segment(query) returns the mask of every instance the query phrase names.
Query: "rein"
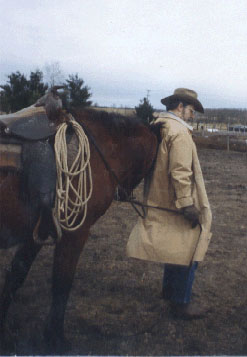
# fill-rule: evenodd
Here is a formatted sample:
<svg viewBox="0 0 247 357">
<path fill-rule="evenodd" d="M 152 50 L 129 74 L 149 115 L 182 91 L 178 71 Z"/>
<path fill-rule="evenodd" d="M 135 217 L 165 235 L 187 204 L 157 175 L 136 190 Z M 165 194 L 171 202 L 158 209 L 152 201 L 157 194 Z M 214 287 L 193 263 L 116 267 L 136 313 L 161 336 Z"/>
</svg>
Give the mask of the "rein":
<svg viewBox="0 0 247 357">
<path fill-rule="evenodd" d="M 146 212 L 145 208 L 152 208 L 160 210 L 166 211 L 180 215 L 183 213 L 181 212 L 163 207 L 147 205 L 137 200 L 132 199 L 128 194 L 120 182 L 117 176 L 110 166 L 106 159 L 105 159 L 104 155 L 95 140 L 93 136 L 89 131 L 84 124 L 85 123 L 80 123 L 84 130 L 87 135 L 97 151 L 103 162 L 106 168 L 110 173 L 114 179 L 117 184 L 125 194 L 126 198 L 125 202 L 126 202 L 130 203 L 133 208 L 143 220 L 146 216 Z M 157 147 L 156 154 L 153 162 L 154 162 L 156 158 L 158 147 L 157 145 Z M 140 206 L 142 210 L 140 210 L 135 206 Z M 152 164 L 151 168 L 153 165 L 153 163 Z"/>
<path fill-rule="evenodd" d="M 146 216 L 145 208 L 152 208 L 173 213 L 180 215 L 184 214 L 183 213 L 179 211 L 163 207 L 158 206 L 154 206 L 145 204 L 144 203 L 137 200 L 129 199 L 131 200 L 126 200 L 126 202 L 132 202 L 133 204 L 141 206 L 144 212 L 144 217 L 141 218 L 145 218 Z"/>
<path fill-rule="evenodd" d="M 129 202 L 140 217 L 145 218 L 146 214 L 144 206 L 139 202 L 138 201 L 134 202 L 133 200 L 128 198 L 128 195 L 126 191 L 121 184 L 117 176 L 110 166 L 106 159 L 105 159 L 104 155 L 96 142 L 93 136 L 89 131 L 84 124 L 85 123 L 80 123 L 84 130 L 87 135 L 94 146 L 99 155 L 103 162 L 106 168 L 110 173 L 114 179 L 115 181 L 124 193 L 126 197 L 127 197 L 126 202 Z M 138 208 L 134 205 L 140 205 L 142 209 L 142 213 Z"/>
</svg>

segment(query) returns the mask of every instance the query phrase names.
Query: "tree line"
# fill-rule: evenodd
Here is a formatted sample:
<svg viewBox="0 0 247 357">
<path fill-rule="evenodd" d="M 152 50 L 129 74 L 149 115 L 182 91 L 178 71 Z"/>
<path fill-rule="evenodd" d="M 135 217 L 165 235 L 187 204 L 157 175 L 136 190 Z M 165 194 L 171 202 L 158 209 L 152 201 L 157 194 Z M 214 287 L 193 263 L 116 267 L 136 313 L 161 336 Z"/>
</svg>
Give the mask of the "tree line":
<svg viewBox="0 0 247 357">
<path fill-rule="evenodd" d="M 17 111 L 32 105 L 51 87 L 56 84 L 56 77 L 59 78 L 61 74 L 61 71 L 58 63 L 55 63 L 47 67 L 50 77 L 50 83 L 45 83 L 43 79 L 44 77 L 43 72 L 39 70 L 33 71 L 30 74 L 28 78 L 23 74 L 18 71 L 12 73 L 7 76 L 8 80 L 5 84 L 0 84 L 0 112 L 8 113 Z M 70 108 L 91 106 L 92 102 L 89 100 L 92 95 L 91 90 L 77 74 L 71 74 L 63 83 L 59 83 L 64 87 L 62 92 L 58 93 L 62 99 L 64 108 L 69 110 Z M 136 115 L 144 122 L 150 122 L 154 119 L 153 112 L 154 114 L 154 109 L 148 99 L 145 96 L 135 108 Z"/>
<path fill-rule="evenodd" d="M 198 113 L 196 115 L 196 120 L 198 130 L 202 126 L 207 126 L 208 123 L 211 126 L 223 126 L 238 124 L 245 126 L 247 126 L 247 109 L 225 108 L 206 108 L 204 114 Z M 148 99 L 144 97 L 140 102 L 139 106 L 135 107 L 136 114 L 146 122 L 150 122 L 156 118 L 154 112 L 158 112 L 161 110 L 155 110 Z"/>
<path fill-rule="evenodd" d="M 197 123 L 207 124 L 211 124 L 213 126 L 217 124 L 222 125 L 222 124 L 227 125 L 229 125 L 238 124 L 247 126 L 247 109 L 223 108 L 213 109 L 215 108 L 206 108 L 204 114 L 197 113 L 196 118 Z"/>
<path fill-rule="evenodd" d="M 51 87 L 56 84 L 56 79 L 61 78 L 61 71 L 58 63 L 54 63 L 47 67 L 46 71 L 49 72 L 50 80 L 49 84 L 44 82 L 44 76 L 42 70 L 31 71 L 29 78 L 18 71 L 12 73 L 7 76 L 8 80 L 5 84 L 0 84 L 0 112 L 8 113 L 17 111 L 32 105 Z M 92 95 L 91 90 L 77 74 L 71 74 L 63 83 L 59 83 L 64 87 L 62 92 L 59 93 L 63 103 L 64 108 L 68 110 L 73 107 L 85 107 L 91 106 L 92 102 L 89 100 Z M 145 96 L 135 108 L 136 115 L 144 122 L 149 122 L 154 119 L 153 112 L 154 114 L 154 109 L 148 99 Z"/>
<path fill-rule="evenodd" d="M 33 104 L 42 96 L 43 96 L 50 86 L 43 81 L 43 71 L 37 70 L 30 73 L 29 79 L 18 71 L 14 72 L 7 76 L 8 80 L 5 84 L 0 85 L 0 111 L 8 113 L 17 111 Z M 72 107 L 81 107 L 90 106 L 93 102 L 89 100 L 92 95 L 88 86 L 84 84 L 84 80 L 77 75 L 79 74 L 72 74 L 61 84 L 64 88 L 61 97 L 65 108 L 69 109 Z"/>
<path fill-rule="evenodd" d="M 8 80 L 5 84 L 0 84 L 0 112 L 8 113 L 17 111 L 33 104 L 53 85 L 55 84 L 55 76 L 60 74 L 59 64 L 57 63 L 49 67 L 51 79 L 49 83 L 45 83 L 43 72 L 39 70 L 33 71 L 30 73 L 29 78 L 18 71 L 12 73 L 7 76 Z M 91 106 L 92 102 L 90 99 L 92 95 L 91 90 L 84 82 L 84 80 L 77 74 L 70 74 L 66 80 L 59 84 L 63 85 L 64 88 L 60 95 L 62 99 L 64 108 L 68 110 L 73 107 L 82 107 Z M 230 125 L 234 124 L 247 125 L 247 109 L 214 109 L 206 108 L 204 114 L 197 113 L 196 118 L 197 126 L 210 124 L 211 126 L 222 125 Z M 135 108 L 136 115 L 143 121 L 148 123 L 155 119 L 154 112 L 156 111 L 151 104 L 148 98 L 145 96 Z"/>
</svg>

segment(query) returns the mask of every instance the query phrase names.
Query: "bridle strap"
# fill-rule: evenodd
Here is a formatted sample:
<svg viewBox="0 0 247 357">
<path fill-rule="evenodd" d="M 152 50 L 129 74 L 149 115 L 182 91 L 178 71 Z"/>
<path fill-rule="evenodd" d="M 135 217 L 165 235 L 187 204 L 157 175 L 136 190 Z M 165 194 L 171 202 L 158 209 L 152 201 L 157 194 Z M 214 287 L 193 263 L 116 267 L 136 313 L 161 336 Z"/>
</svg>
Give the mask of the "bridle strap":
<svg viewBox="0 0 247 357">
<path fill-rule="evenodd" d="M 119 179 L 115 173 L 112 169 L 107 161 L 104 156 L 104 155 L 96 142 L 95 138 L 93 136 L 84 123 L 80 123 L 82 126 L 89 139 L 94 146 L 99 155 L 103 162 L 106 168 L 112 176 L 119 187 L 120 187 L 124 194 L 126 198 L 126 202 L 129 202 L 140 217 L 145 218 L 146 214 L 145 212 L 145 208 L 140 204 L 138 204 L 131 199 L 130 199 L 128 194 L 127 192 L 122 185 Z M 136 205 L 140 205 L 142 210 L 142 211 L 139 210 L 136 206 Z"/>
<path fill-rule="evenodd" d="M 126 198 L 125 201 L 126 202 L 130 203 L 133 208 L 137 213 L 140 217 L 144 219 L 146 216 L 146 212 L 145 208 L 152 208 L 165 211 L 171 212 L 177 214 L 182 214 L 182 212 L 163 207 L 146 205 L 142 202 L 135 200 L 130 197 L 129 196 L 127 192 L 120 182 L 119 178 L 117 176 L 110 166 L 106 159 L 105 158 L 94 137 L 85 125 L 85 124 L 80 122 L 80 123 L 92 144 L 93 144 L 95 148 L 103 162 L 106 168 L 112 176 L 117 184 L 123 192 Z M 155 161 L 157 153 L 158 148 L 158 144 L 157 147 L 156 154 L 154 160 Z M 141 210 L 140 210 L 137 206 L 141 206 Z"/>
<path fill-rule="evenodd" d="M 85 125 L 81 123 L 82 126 L 89 139 L 92 143 L 96 149 L 102 160 L 105 166 L 112 176 L 118 185 L 124 193 L 126 197 L 126 202 L 130 203 L 139 216 L 143 219 L 145 218 L 147 213 L 146 212 L 145 208 L 151 208 L 169 212 L 174 213 L 178 215 L 183 215 L 182 211 L 173 210 L 168 208 L 156 206 L 147 205 L 142 202 L 133 199 L 129 197 L 126 191 L 122 186 L 117 176 L 113 170 L 111 168 L 97 144 L 93 136 L 85 126 Z M 196 247 L 195 247 L 192 259 L 190 264 L 194 263 L 193 262 L 193 258 L 195 254 L 199 240 L 198 240 Z M 156 154 L 153 162 L 151 166 L 152 167 L 156 159 L 157 154 L 158 150 L 158 146 L 157 144 Z M 199 239 L 202 231 L 202 227 L 200 222 L 199 221 L 200 232 Z M 142 210 L 142 212 L 140 212 L 138 208 L 135 206 L 140 206 Z"/>
<path fill-rule="evenodd" d="M 180 215 L 184 214 L 180 211 L 175 210 L 163 207 L 157 206 L 148 205 L 141 202 L 137 200 L 132 200 L 130 201 L 136 205 L 142 206 L 144 211 L 146 207 L 147 208 L 151 208 L 165 211 L 173 213 Z"/>
</svg>

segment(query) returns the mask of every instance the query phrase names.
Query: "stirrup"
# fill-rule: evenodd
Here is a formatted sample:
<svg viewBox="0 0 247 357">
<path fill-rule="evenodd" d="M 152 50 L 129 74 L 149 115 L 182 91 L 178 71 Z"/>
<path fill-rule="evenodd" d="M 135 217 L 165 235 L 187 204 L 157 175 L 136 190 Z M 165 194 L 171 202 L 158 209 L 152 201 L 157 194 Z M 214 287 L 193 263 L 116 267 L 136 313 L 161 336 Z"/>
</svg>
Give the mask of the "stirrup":
<svg viewBox="0 0 247 357">
<path fill-rule="evenodd" d="M 57 235 L 56 238 L 55 238 L 49 234 L 47 238 L 45 239 L 40 239 L 38 232 L 40 226 L 41 220 L 41 214 L 40 216 L 35 227 L 33 231 L 33 239 L 36 244 L 43 245 L 55 245 L 59 242 L 60 242 L 62 235 L 62 231 L 58 221 L 53 212 L 52 213 L 52 217 L 53 221 L 56 231 Z"/>
<path fill-rule="evenodd" d="M 54 208 L 52 211 L 52 217 L 54 225 L 56 230 L 57 236 L 56 240 L 58 243 L 61 239 L 62 235 L 62 230 L 58 220 L 55 214 Z"/>
</svg>

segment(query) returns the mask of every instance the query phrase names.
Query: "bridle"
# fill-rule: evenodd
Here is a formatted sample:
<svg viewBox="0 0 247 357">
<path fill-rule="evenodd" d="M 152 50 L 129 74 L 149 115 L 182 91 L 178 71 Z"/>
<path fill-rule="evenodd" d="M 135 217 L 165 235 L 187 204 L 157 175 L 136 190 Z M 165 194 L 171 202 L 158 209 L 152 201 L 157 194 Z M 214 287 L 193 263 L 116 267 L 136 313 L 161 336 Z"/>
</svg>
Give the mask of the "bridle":
<svg viewBox="0 0 247 357">
<path fill-rule="evenodd" d="M 163 207 L 155 206 L 148 205 L 144 203 L 134 199 L 130 196 L 128 194 L 126 190 L 122 185 L 119 179 L 112 168 L 110 166 L 92 134 L 84 124 L 85 123 L 80 123 L 89 139 L 94 146 L 105 166 L 117 184 L 118 186 L 124 194 L 125 198 L 124 202 L 126 202 L 130 203 L 133 208 L 143 220 L 146 216 L 146 208 L 152 208 L 160 210 L 166 211 L 180 215 L 182 214 L 182 212 L 175 210 Z M 158 151 L 159 144 L 157 142 L 156 152 L 153 161 L 151 165 L 150 170 L 152 169 L 156 160 Z M 137 207 L 138 205 L 141 209 L 141 210 Z"/>
</svg>

